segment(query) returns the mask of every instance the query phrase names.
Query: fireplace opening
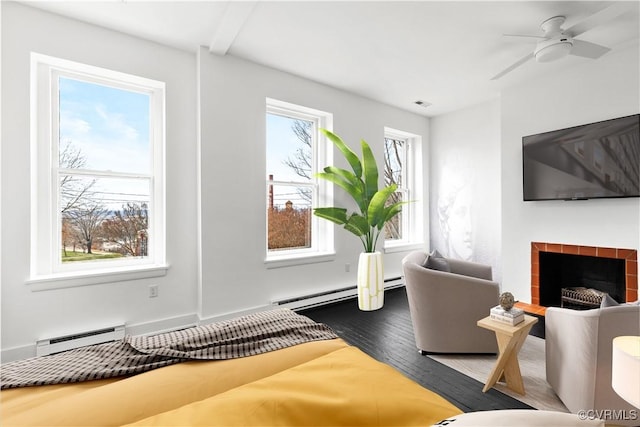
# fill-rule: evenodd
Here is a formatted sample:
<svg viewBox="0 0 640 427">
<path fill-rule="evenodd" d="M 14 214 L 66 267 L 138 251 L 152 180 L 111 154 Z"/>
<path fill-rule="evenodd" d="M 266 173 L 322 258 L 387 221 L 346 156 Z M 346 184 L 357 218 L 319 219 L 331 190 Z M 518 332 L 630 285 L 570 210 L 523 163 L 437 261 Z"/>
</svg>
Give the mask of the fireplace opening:
<svg viewBox="0 0 640 427">
<path fill-rule="evenodd" d="M 561 253 L 539 251 L 539 293 L 540 305 L 581 309 L 587 309 L 599 306 L 600 301 L 605 293 L 621 304 L 626 301 L 625 284 L 625 260 L 621 259 Z"/>
<path fill-rule="evenodd" d="M 575 283 L 571 284 L 563 283 L 557 277 L 568 277 L 574 282 L 573 273 L 577 270 L 590 269 L 593 258 L 623 261 L 624 274 L 621 279 L 618 272 L 615 280 L 617 291 L 612 291 L 607 286 L 603 291 L 611 294 L 612 298 L 619 302 L 632 302 L 638 300 L 638 265 L 636 249 L 587 246 L 557 243 L 539 242 L 531 242 L 531 304 L 529 308 L 532 313 L 544 315 L 544 307 L 551 306 L 562 306 L 562 288 L 583 288 L 588 289 L 595 288 L 599 289 L 603 286 L 598 276 L 594 277 L 588 276 L 587 281 L 590 287 Z M 548 264 L 548 254 L 571 255 L 585 257 L 588 265 L 572 265 L 567 273 L 564 268 L 557 272 L 546 273 L 548 265 L 541 268 L 541 258 L 547 258 L 542 263 Z M 589 290 L 588 294 L 592 296 L 595 292 Z M 554 262 L 551 260 L 552 268 Z"/>
</svg>

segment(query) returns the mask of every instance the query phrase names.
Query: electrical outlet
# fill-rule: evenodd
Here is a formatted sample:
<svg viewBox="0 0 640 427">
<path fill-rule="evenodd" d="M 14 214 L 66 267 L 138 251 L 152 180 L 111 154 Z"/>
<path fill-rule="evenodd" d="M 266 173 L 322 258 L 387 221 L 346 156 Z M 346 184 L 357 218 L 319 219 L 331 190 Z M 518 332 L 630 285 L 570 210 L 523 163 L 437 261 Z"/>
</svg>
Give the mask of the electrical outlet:
<svg viewBox="0 0 640 427">
<path fill-rule="evenodd" d="M 157 297 L 158 295 L 158 285 L 149 285 L 149 297 L 152 298 Z"/>
<path fill-rule="evenodd" d="M 345 266 L 345 272 L 350 272 L 350 263 L 346 263 Z"/>
</svg>

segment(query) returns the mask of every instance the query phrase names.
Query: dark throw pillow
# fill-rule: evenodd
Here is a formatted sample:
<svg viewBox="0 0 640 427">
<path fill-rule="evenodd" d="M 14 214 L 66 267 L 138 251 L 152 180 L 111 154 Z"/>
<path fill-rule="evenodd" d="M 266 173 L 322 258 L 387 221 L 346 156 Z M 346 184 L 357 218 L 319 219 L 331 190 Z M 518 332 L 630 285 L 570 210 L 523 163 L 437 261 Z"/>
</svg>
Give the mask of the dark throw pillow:
<svg viewBox="0 0 640 427">
<path fill-rule="evenodd" d="M 600 308 L 603 308 L 617 306 L 620 304 L 615 300 L 610 295 L 606 294 L 602 299 L 601 303 Z"/>
<path fill-rule="evenodd" d="M 425 263 L 424 267 L 435 270 L 446 272 L 451 272 L 450 267 L 448 262 L 436 249 L 429 254 Z"/>
<path fill-rule="evenodd" d="M 603 298 L 601 302 L 600 308 L 612 307 L 622 305 L 633 305 L 640 306 L 640 300 L 635 301 L 633 302 L 629 302 L 622 304 L 619 303 L 614 299 L 607 294 Z"/>
</svg>

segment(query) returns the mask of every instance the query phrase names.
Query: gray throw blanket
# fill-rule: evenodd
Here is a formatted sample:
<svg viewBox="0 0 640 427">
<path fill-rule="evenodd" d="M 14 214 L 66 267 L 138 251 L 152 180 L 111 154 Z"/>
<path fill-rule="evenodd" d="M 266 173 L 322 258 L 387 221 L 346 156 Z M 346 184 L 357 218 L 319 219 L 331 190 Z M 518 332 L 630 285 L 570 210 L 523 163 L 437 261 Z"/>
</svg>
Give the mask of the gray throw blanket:
<svg viewBox="0 0 640 427">
<path fill-rule="evenodd" d="M 55 354 L 7 363 L 0 366 L 0 381 L 2 389 L 30 386 L 76 382 L 136 374 L 188 360 L 216 360 L 237 358 L 264 353 L 312 341 L 338 338 L 336 334 L 328 327 L 287 309 L 276 309 L 230 320 L 147 337 L 125 337 L 122 341 L 112 342 L 84 347 Z"/>
</svg>

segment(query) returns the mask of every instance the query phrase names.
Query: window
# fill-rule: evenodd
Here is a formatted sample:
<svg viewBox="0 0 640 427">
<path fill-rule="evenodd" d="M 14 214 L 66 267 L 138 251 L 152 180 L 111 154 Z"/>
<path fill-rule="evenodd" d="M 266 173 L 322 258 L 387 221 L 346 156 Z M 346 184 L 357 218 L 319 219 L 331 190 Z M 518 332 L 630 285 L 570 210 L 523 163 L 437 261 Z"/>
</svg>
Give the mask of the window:
<svg viewBox="0 0 640 427">
<path fill-rule="evenodd" d="M 165 268 L 164 183 L 164 83 L 37 54 L 32 54 L 32 279 L 36 281 L 146 269 Z"/>
<path fill-rule="evenodd" d="M 268 99 L 266 113 L 266 156 L 267 230 L 267 261 L 280 261 L 326 255 L 333 252 L 333 233 L 330 225 L 313 215 L 313 208 L 328 205 L 332 198 L 331 187 L 314 176 L 322 166 L 330 163 L 330 145 L 319 132 L 319 128 L 328 128 L 331 124 L 331 115 L 323 112 L 279 101 Z"/>
<path fill-rule="evenodd" d="M 419 194 L 418 190 L 421 186 L 418 179 L 420 170 L 416 161 L 419 150 L 419 136 L 396 130 L 385 128 L 384 149 L 384 185 L 398 184 L 397 190 L 388 200 L 388 204 L 399 202 L 411 202 L 404 205 L 402 211 L 385 225 L 384 233 L 385 237 L 385 248 L 404 246 L 422 242 L 421 227 L 418 221 L 422 207 L 421 201 L 415 199 L 415 194 Z"/>
</svg>

